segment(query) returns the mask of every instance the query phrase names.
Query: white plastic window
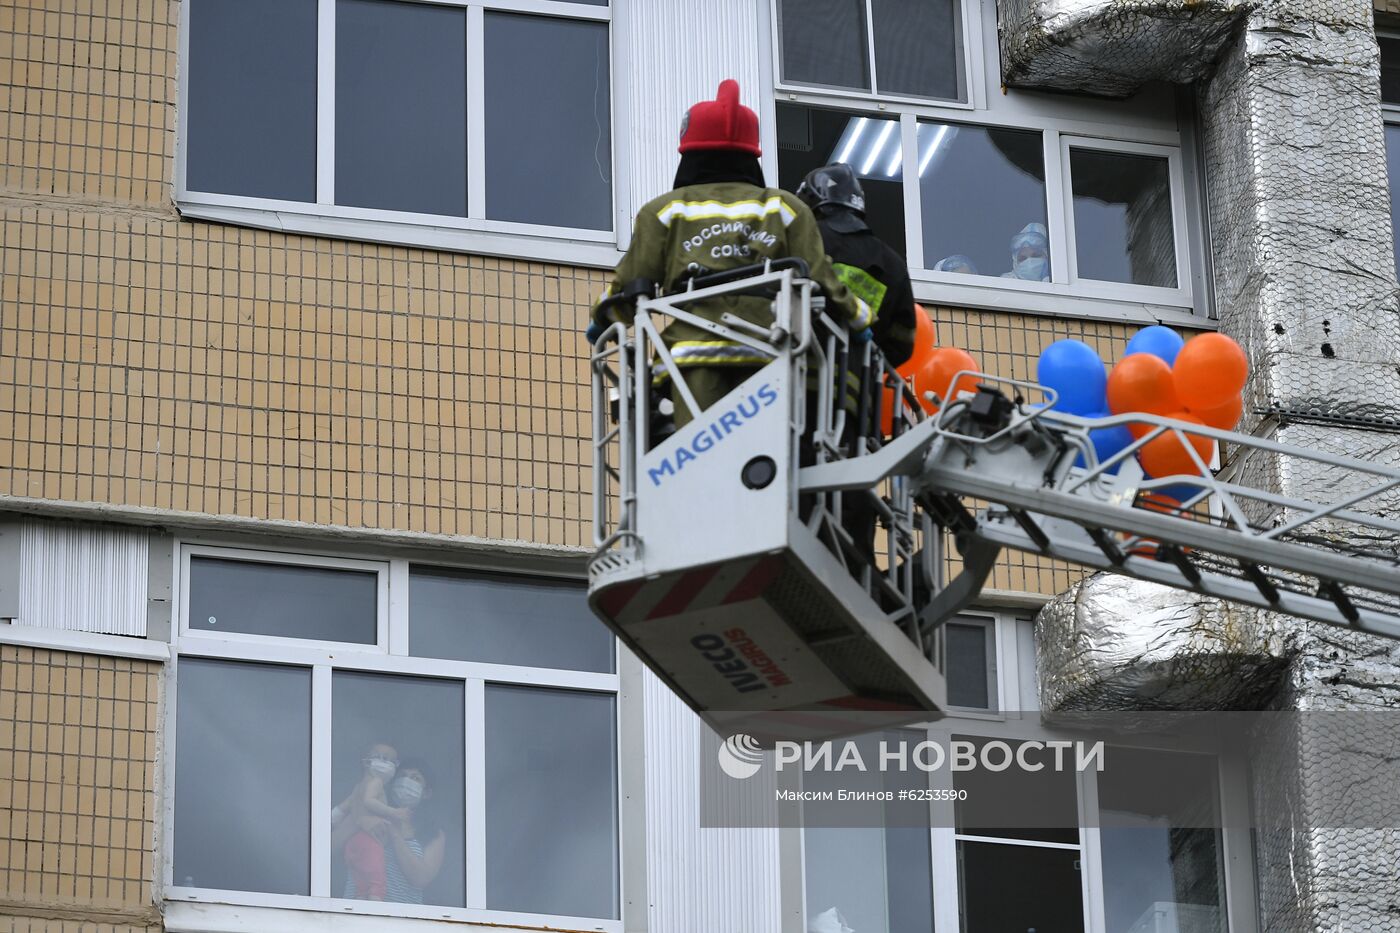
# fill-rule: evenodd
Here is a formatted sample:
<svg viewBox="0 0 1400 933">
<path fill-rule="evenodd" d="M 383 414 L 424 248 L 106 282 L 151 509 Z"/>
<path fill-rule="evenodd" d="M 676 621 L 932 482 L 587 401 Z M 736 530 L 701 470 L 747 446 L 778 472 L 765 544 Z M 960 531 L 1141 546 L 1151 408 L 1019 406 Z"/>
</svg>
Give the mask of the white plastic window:
<svg viewBox="0 0 1400 933">
<path fill-rule="evenodd" d="M 310 909 L 398 917 L 621 932 L 616 646 L 609 632 L 586 612 L 563 610 L 584 604 L 581 582 L 374 559 L 184 543 L 177 556 L 179 624 L 176 629 L 168 735 L 174 766 L 168 772 L 166 883 L 170 901 L 241 905 L 236 910 Z"/>
<path fill-rule="evenodd" d="M 791 191 L 812 168 L 842 160 L 854 166 L 867 192 L 867 218 L 874 232 L 906 256 L 919 300 L 974 307 L 1122 318 L 1150 305 L 1156 318 L 1189 324 L 1191 315 L 1209 313 L 1202 199 L 1195 192 L 1194 117 L 1169 89 L 1147 88 L 1123 102 L 1002 88 L 994 2 L 920 5 L 920 16 L 950 17 L 956 28 L 935 29 L 907 15 L 899 38 L 880 32 L 881 15 L 900 4 L 861 0 L 772 0 L 777 180 Z M 957 92 L 892 78 L 956 58 Z"/>
<path fill-rule="evenodd" d="M 610 37 L 611 7 L 603 0 L 194 0 L 184 5 L 176 199 L 186 215 L 315 232 L 500 252 L 535 237 L 541 258 L 603 259 L 615 250 Z"/>
</svg>

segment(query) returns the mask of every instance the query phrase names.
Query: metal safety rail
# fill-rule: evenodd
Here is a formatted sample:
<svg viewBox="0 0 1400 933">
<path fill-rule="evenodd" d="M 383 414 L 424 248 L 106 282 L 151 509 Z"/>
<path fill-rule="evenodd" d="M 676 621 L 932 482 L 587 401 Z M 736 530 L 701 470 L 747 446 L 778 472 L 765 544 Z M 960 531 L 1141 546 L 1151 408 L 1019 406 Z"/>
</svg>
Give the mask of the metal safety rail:
<svg viewBox="0 0 1400 933">
<path fill-rule="evenodd" d="M 1400 522 L 1388 516 L 1400 515 L 1400 469 L 1142 413 L 1089 419 L 1042 408 L 1012 403 L 998 386 L 1020 399 L 1041 387 L 978 374 L 982 387 L 975 397 L 964 397 L 870 457 L 802 471 L 803 489 L 860 488 L 884 475 L 909 475 L 921 504 L 960 539 L 965 569 L 924 611 L 924 626 L 939 625 L 981 587 L 1001 547 L 1007 547 L 1275 611 L 1391 637 L 1400 637 Z M 1273 493 L 1263 484 L 1302 461 L 1324 466 L 1335 479 L 1331 496 L 1319 503 Z M 1145 479 L 1133 456 L 1142 447 L 1162 437 L 1175 438 L 1193 460 L 1199 474 Z M 1111 458 L 1099 463 L 1089 436 L 1090 430 L 1132 424 L 1140 436 Z M 1228 467 L 1214 474 L 1189 439 L 1217 442 L 1228 456 Z M 963 506 L 963 497 L 992 503 L 975 514 Z M 1185 501 L 1153 497 L 1166 488 L 1180 494 L 1187 488 Z"/>
<path fill-rule="evenodd" d="M 676 396 L 695 411 L 695 401 L 661 335 L 667 324 L 678 320 L 750 349 L 756 356 L 787 361 L 792 385 L 813 386 L 813 403 L 795 406 L 788 424 L 792 471 L 786 482 L 794 492 L 792 508 L 806 513 L 805 524 L 836 559 L 917 643 L 915 590 L 937 573 L 940 536 L 928 516 L 918 515 L 908 482 L 898 477 L 857 490 L 832 491 L 800 506 L 795 493 L 799 445 L 808 445 L 811 465 L 835 462 L 878 448 L 884 389 L 905 402 L 893 418 L 897 434 L 910 430 L 923 417 L 912 388 L 870 343 L 852 344 L 847 330 L 825 314 L 824 303 L 801 260 L 785 259 L 691 279 L 683 289 L 664 296 L 643 296 L 604 332 L 591 353 L 593 408 L 592 414 L 594 555 L 589 570 L 595 578 L 637 560 L 646 544 L 637 533 L 637 465 L 642 455 L 660 442 Z M 772 299 L 773 321 L 765 328 L 726 313 L 718 323 L 693 313 L 689 306 L 709 299 L 755 294 Z M 876 514 L 881 531 L 879 564 L 863 560 L 842 519 L 857 497 Z M 845 372 L 863 374 L 861 404 L 856 412 L 847 412 L 839 390 Z M 608 302 L 625 309 L 630 300 L 618 295 Z"/>
<path fill-rule="evenodd" d="M 855 342 L 830 316 L 801 264 L 790 260 L 693 280 L 675 293 L 634 295 L 592 350 L 595 554 L 589 564 L 589 605 L 695 709 L 807 709 L 813 704 L 935 709 L 943 704 L 942 624 L 976 599 L 1004 547 L 1278 612 L 1400 638 L 1400 469 L 1142 413 L 1090 419 L 1059 412 L 1055 392 L 1032 383 L 970 373 L 973 391 L 943 401 L 933 417 L 872 345 Z M 678 430 L 669 421 L 671 401 L 698 408 L 662 336 L 665 325 L 680 320 L 761 360 L 739 388 Z M 1190 451 L 1192 475 L 1146 478 L 1135 455 L 1146 445 L 1173 439 Z M 1335 479 L 1323 502 L 1271 493 L 1272 480 L 1304 461 Z M 757 324 L 726 313 L 714 322 L 695 312 L 694 304 L 756 294 L 768 302 L 772 317 Z M 1091 431 L 1135 424 L 1133 443 L 1100 463 Z M 950 536 L 961 551 L 961 572 L 945 583 L 939 547 Z M 881 531 L 873 554 L 869 540 L 852 513 L 875 514 Z M 1226 466 L 1214 472 L 1189 440 L 1217 446 Z M 858 376 L 860 403 L 850 412 L 843 396 L 849 373 Z M 897 398 L 891 438 L 881 432 L 881 408 Z"/>
</svg>

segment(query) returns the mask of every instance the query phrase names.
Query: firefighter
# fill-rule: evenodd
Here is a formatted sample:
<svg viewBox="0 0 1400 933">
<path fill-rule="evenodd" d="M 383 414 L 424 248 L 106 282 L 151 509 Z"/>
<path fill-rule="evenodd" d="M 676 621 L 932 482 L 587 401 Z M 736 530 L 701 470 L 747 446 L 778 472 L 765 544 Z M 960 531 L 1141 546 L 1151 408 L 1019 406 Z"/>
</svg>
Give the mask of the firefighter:
<svg viewBox="0 0 1400 933">
<path fill-rule="evenodd" d="M 720 83 L 717 98 L 693 105 L 682 121 L 679 149 L 681 155 L 672 190 L 645 204 L 636 218 L 631 244 L 602 297 L 623 293 L 644 294 L 656 286 L 673 291 L 688 278 L 792 256 L 803 259 L 828 300 L 828 310 L 858 335 L 867 334 L 874 315 L 868 303 L 847 290 L 825 255 L 816 220 L 806 205 L 792 194 L 766 186 L 758 160 L 760 151 L 757 114 L 739 103 L 739 85 L 731 79 Z M 752 349 L 680 321 L 671 322 L 662 337 L 702 411 L 723 397 L 771 359 Z M 726 311 L 766 327 L 772 324 L 771 302 L 757 295 L 719 298 L 689 306 L 690 311 L 717 323 Z M 675 426 L 681 428 L 695 416 L 674 392 Z M 607 324 L 595 304 L 588 336 L 594 341 Z"/>
<path fill-rule="evenodd" d="M 852 167 L 844 163 L 836 163 L 812 170 L 798 187 L 797 194 L 816 214 L 825 249 L 832 261 L 837 275 L 848 288 L 870 305 L 874 319 L 872 325 L 873 339 L 891 365 L 898 366 L 909 359 L 913 351 L 916 325 L 914 297 L 906 263 L 894 250 L 872 232 L 866 222 L 864 192 Z"/>
</svg>

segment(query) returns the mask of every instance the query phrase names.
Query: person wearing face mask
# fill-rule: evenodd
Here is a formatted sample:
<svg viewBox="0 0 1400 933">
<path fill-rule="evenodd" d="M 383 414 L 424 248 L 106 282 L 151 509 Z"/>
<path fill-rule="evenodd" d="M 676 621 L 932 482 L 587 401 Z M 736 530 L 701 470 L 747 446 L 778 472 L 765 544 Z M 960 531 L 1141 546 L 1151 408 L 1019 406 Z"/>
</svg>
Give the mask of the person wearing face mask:
<svg viewBox="0 0 1400 933">
<path fill-rule="evenodd" d="M 431 803 L 432 791 L 429 765 L 421 759 L 406 758 L 398 767 L 387 787 L 387 799 L 393 810 L 392 816 L 371 818 L 367 823 L 370 833 L 380 845 L 383 857 L 383 895 L 377 898 L 372 898 L 347 860 L 348 874 L 341 894 L 346 899 L 376 899 L 392 903 L 424 904 L 425 892 L 441 871 L 446 851 L 446 835 Z M 331 848 L 343 850 L 349 839 L 360 831 L 354 822 L 332 812 Z"/>
<path fill-rule="evenodd" d="M 1048 235 L 1044 224 L 1033 222 L 1025 225 L 1011 240 L 1011 254 L 1012 268 L 1000 277 L 1032 281 L 1049 281 L 1049 250 Z"/>
<path fill-rule="evenodd" d="M 446 834 L 429 805 L 432 793 L 428 765 L 421 759 L 405 759 L 389 789 L 392 802 L 404 812 L 404 816 L 395 821 L 387 834 L 386 849 L 386 900 L 390 902 L 420 904 L 424 902 L 424 891 L 436 878 L 442 868 L 446 846 Z"/>
<path fill-rule="evenodd" d="M 389 804 L 386 790 L 398 769 L 398 757 L 395 747 L 385 742 L 377 742 L 370 745 L 361 761 L 362 776 L 349 796 L 332 810 L 332 825 L 344 824 L 351 833 L 343 842 L 343 855 L 356 889 L 363 899 L 381 901 L 385 899 L 386 889 L 385 849 L 377 833 L 385 821 L 394 821 L 404 817 L 404 811 Z"/>
</svg>

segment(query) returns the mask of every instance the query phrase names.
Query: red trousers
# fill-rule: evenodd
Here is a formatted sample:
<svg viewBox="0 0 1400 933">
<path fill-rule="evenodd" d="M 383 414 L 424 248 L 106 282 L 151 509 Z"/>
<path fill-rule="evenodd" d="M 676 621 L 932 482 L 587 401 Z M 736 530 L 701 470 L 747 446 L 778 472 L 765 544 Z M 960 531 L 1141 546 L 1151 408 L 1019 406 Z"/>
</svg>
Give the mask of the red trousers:
<svg viewBox="0 0 1400 933">
<path fill-rule="evenodd" d="M 386 892 L 386 873 L 384 848 L 380 841 L 368 832 L 359 831 L 346 842 L 344 856 L 353 881 L 356 894 L 359 898 L 378 901 L 384 900 Z"/>
</svg>

